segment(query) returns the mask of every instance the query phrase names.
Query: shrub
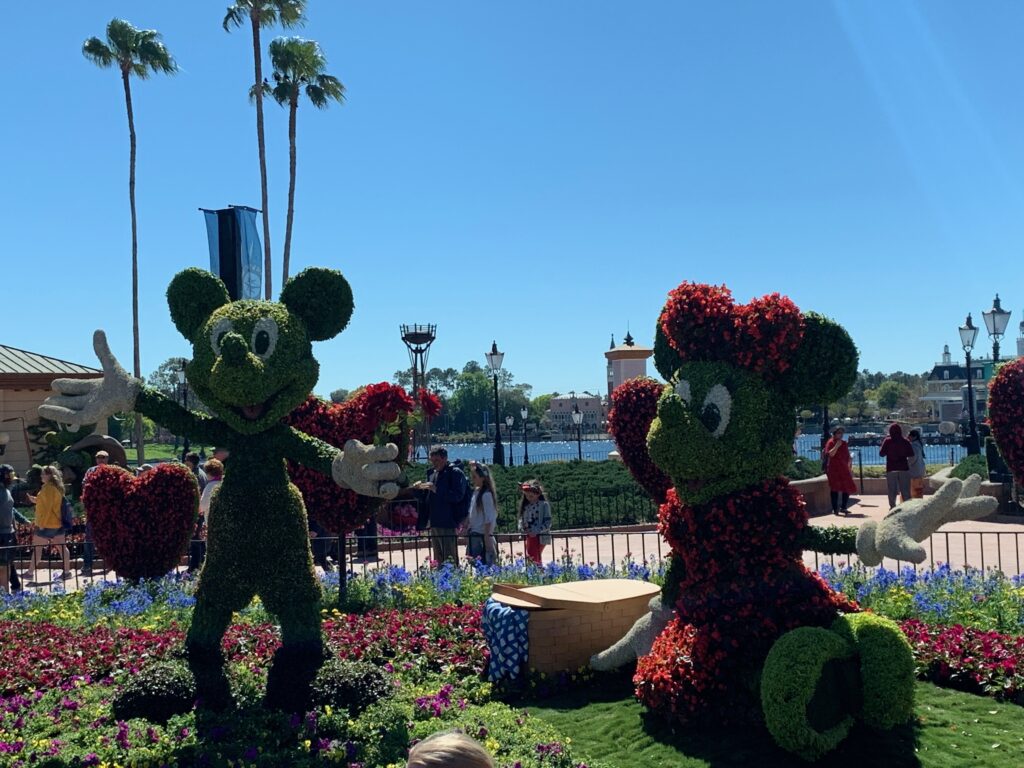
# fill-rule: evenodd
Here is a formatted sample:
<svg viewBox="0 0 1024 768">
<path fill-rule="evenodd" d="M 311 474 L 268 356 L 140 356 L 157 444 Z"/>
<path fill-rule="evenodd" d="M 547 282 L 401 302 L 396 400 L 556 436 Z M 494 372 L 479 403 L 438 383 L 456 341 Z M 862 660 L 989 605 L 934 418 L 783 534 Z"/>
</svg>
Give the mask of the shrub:
<svg viewBox="0 0 1024 768">
<path fill-rule="evenodd" d="M 809 706 L 829 662 L 850 658 L 853 652 L 852 646 L 836 633 L 817 627 L 800 627 L 785 634 L 774 644 L 766 659 L 761 679 L 761 699 L 766 726 L 779 746 L 809 761 L 816 760 L 834 749 L 847 735 L 853 723 L 852 715 L 842 714 L 833 724 L 825 726 L 823 730 L 814 727 L 808 717 Z"/>
<path fill-rule="evenodd" d="M 980 455 L 969 455 L 964 457 L 951 472 L 950 476 L 958 479 L 965 480 L 971 475 L 976 474 L 986 480 L 988 476 L 988 469 L 987 462 L 984 456 Z"/>
<path fill-rule="evenodd" d="M 172 716 L 185 713 L 191 709 L 196 697 L 195 683 L 192 674 L 184 664 L 179 662 L 159 662 L 146 667 L 136 675 L 130 677 L 113 701 L 113 711 L 116 718 L 122 720 L 141 718 L 158 723 L 166 723 Z"/>
<path fill-rule="evenodd" d="M 841 616 L 831 628 L 855 647 L 859 658 L 863 696 L 862 719 L 870 726 L 885 730 L 913 719 L 914 691 L 914 656 L 908 640 L 894 621 L 872 614 L 862 613 Z"/>
<path fill-rule="evenodd" d="M 313 701 L 317 704 L 347 709 L 351 717 L 356 717 L 370 706 L 390 696 L 393 691 L 393 685 L 388 675 L 372 663 L 358 661 L 332 660 L 324 665 L 318 673 L 312 685 Z"/>
<path fill-rule="evenodd" d="M 370 705 L 354 722 L 350 730 L 350 738 L 357 746 L 357 759 L 364 766 L 383 766 L 395 763 L 405 757 L 410 739 L 408 725 L 412 718 L 411 709 L 407 703 L 390 700 L 383 700 Z"/>
</svg>

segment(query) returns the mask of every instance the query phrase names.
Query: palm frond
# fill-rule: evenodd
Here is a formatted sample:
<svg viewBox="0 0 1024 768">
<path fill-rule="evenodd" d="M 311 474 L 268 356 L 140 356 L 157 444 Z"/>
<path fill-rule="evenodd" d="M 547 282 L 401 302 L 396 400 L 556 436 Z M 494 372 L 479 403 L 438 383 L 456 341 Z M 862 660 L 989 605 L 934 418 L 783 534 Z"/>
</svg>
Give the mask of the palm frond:
<svg viewBox="0 0 1024 768">
<path fill-rule="evenodd" d="M 240 0 L 233 5 L 227 8 L 222 24 L 225 31 L 230 31 L 232 27 L 241 27 L 249 18 L 249 11 L 250 3 L 245 0 Z"/>
<path fill-rule="evenodd" d="M 249 99 L 251 103 L 255 103 L 257 93 L 262 92 L 264 96 L 272 96 L 272 89 L 268 82 L 265 81 L 261 84 L 251 86 L 249 90 Z"/>
<path fill-rule="evenodd" d="M 137 45 L 138 36 L 140 31 L 128 21 L 116 18 L 109 22 L 106 29 L 107 43 L 119 61 L 130 60 L 134 55 Z"/>
<path fill-rule="evenodd" d="M 330 75 L 318 75 L 306 88 L 306 94 L 312 104 L 319 109 L 327 108 L 329 100 L 333 100 L 339 103 L 344 103 L 345 87 L 338 78 Z"/>
<path fill-rule="evenodd" d="M 304 13 L 306 4 L 305 0 L 275 0 L 274 4 L 277 6 L 276 13 L 282 26 L 288 28 L 304 25 L 306 20 Z"/>
<path fill-rule="evenodd" d="M 167 74 L 171 74 L 177 71 L 178 67 L 165 45 L 160 40 L 160 35 L 154 30 L 146 30 L 140 36 L 137 54 L 139 62 L 154 72 L 161 72 Z"/>
<path fill-rule="evenodd" d="M 114 53 L 103 41 L 96 37 L 91 37 L 84 41 L 82 48 L 82 52 L 85 57 L 97 65 L 104 68 L 112 66 L 116 60 Z"/>
<path fill-rule="evenodd" d="M 291 101 L 293 96 L 298 91 L 298 86 L 289 79 L 283 79 L 276 85 L 270 89 L 270 94 L 277 103 L 282 106 L 286 105 Z"/>
</svg>

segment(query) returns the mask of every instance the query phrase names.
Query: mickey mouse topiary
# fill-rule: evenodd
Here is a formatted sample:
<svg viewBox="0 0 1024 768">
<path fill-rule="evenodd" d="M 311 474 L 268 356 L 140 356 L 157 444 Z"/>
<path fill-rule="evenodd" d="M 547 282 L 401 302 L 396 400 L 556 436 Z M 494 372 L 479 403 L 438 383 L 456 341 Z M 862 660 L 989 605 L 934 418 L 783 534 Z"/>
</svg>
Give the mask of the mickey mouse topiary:
<svg viewBox="0 0 1024 768">
<path fill-rule="evenodd" d="M 858 716 L 886 728 L 909 717 L 913 683 L 904 673 L 910 652 L 894 624 L 866 627 L 870 649 L 884 646 L 894 657 L 895 674 L 865 660 L 853 681 L 831 673 L 831 661 L 856 655 L 862 646 L 835 624 L 838 616 L 860 610 L 802 564 L 807 516 L 802 495 L 781 475 L 792 456 L 794 406 L 808 402 L 828 402 L 843 395 L 855 381 L 857 351 L 845 329 L 819 314 L 802 314 L 790 300 L 775 293 L 737 306 L 727 288 L 685 282 L 671 292 L 660 317 L 654 346 L 656 367 L 669 383 L 663 386 L 649 379 L 632 380 L 615 391 L 609 424 L 627 467 L 660 504 L 659 529 L 673 548 L 672 584 L 666 584 L 662 598 L 674 603 L 675 615 L 639 662 L 634 679 L 638 698 L 650 708 L 684 722 L 744 720 L 764 715 L 779 744 L 811 759 L 839 744 Z M 907 505 L 860 539 L 852 530 L 825 537 L 848 546 L 855 540 L 880 556 L 913 551 L 917 541 L 947 519 L 975 515 L 980 505 L 958 481 L 936 504 Z M 830 699 L 848 706 L 824 727 L 807 721 L 806 705 L 768 713 L 777 700 L 808 703 L 816 695 L 819 685 L 838 687 Z M 873 689 L 890 684 L 895 691 L 883 717 L 855 707 L 861 692 L 843 690 L 850 685 Z M 799 675 L 794 672 L 803 648 L 817 651 L 803 656 Z M 766 657 L 779 660 L 769 672 Z"/>
<path fill-rule="evenodd" d="M 310 684 L 324 659 L 318 604 L 321 593 L 313 568 L 303 499 L 286 474 L 285 458 L 333 478 L 338 485 L 364 495 L 392 498 L 397 492 L 396 446 L 371 447 L 350 439 L 341 450 L 285 424 L 282 420 L 307 398 L 319 375 L 310 342 L 332 338 L 345 328 L 353 309 L 351 289 L 341 273 L 324 269 L 307 269 L 285 284 L 279 302 L 243 300 L 231 302 L 223 282 L 208 272 L 189 268 L 173 278 L 167 293 L 172 321 L 194 348 L 185 372 L 191 388 L 215 416 L 192 413 L 128 375 L 110 353 L 102 330 L 94 334 L 94 346 L 105 373 L 101 381 L 56 380 L 53 386 L 59 393 L 40 407 L 40 415 L 70 424 L 93 423 L 120 411 L 138 411 L 179 434 L 229 449 L 224 479 L 212 501 L 208 525 L 208 551 L 196 591 L 196 605 L 185 645 L 200 702 L 211 709 L 229 706 L 230 694 L 219 644 L 234 611 L 243 609 L 256 594 L 281 623 L 282 643 L 267 677 L 267 704 L 296 712 L 308 705 Z"/>
</svg>

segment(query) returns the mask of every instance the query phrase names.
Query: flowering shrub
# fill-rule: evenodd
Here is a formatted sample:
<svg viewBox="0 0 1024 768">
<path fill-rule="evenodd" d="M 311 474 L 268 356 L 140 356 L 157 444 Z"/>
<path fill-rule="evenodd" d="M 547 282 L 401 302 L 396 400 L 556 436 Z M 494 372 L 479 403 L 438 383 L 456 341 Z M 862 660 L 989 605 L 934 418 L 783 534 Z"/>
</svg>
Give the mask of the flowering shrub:
<svg viewBox="0 0 1024 768">
<path fill-rule="evenodd" d="M 94 470 L 83 490 L 83 502 L 88 509 L 96 550 L 119 576 L 133 580 L 141 578 L 159 578 L 172 569 L 179 561 L 194 527 L 199 501 L 197 480 L 188 468 L 181 464 L 162 463 L 152 470 L 136 477 L 122 468 L 110 465 Z"/>
<path fill-rule="evenodd" d="M 949 627 L 931 626 L 917 619 L 902 622 L 902 628 L 914 649 L 917 675 L 940 685 L 1003 699 L 1024 705 L 1024 637 L 974 629 L 956 625 Z"/>
<path fill-rule="evenodd" d="M 989 415 L 992 432 L 1001 453 L 1011 471 L 1018 482 L 1024 482 L 1024 359 L 1003 365 L 991 383 L 989 391 Z"/>
</svg>

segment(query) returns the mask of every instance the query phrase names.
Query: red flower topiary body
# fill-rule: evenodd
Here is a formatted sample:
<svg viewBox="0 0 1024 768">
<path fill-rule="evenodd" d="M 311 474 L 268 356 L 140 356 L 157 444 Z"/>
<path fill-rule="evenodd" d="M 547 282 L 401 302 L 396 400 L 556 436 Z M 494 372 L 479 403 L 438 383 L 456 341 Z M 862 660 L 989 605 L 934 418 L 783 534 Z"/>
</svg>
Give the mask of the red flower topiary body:
<svg viewBox="0 0 1024 768">
<path fill-rule="evenodd" d="M 102 466 L 92 471 L 84 485 L 83 498 L 96 548 L 105 561 L 120 577 L 133 580 L 141 578 L 160 578 L 177 565 L 195 524 L 199 499 L 197 481 L 189 469 L 181 464 L 163 463 L 137 477 L 116 466 Z"/>
<path fill-rule="evenodd" d="M 380 427 L 412 412 L 416 405 L 403 388 L 383 382 L 367 386 L 347 401 L 339 404 L 327 402 L 313 396 L 289 414 L 285 421 L 291 426 L 341 449 L 350 438 L 370 444 Z M 331 477 L 289 460 L 288 465 L 289 476 L 302 494 L 308 515 L 332 535 L 348 533 L 364 525 L 379 504 L 379 500 L 357 494 L 336 484 Z M 405 456 L 400 432 L 395 436 L 400 448 L 399 457 Z"/>
<path fill-rule="evenodd" d="M 857 605 L 834 591 L 802 564 L 799 535 L 808 522 L 803 497 L 782 478 L 776 478 L 704 504 L 691 506 L 680 503 L 674 488 L 661 508 L 659 528 L 681 561 L 683 575 L 676 604 L 677 617 L 655 643 L 649 655 L 640 659 L 634 680 L 638 697 L 648 706 L 686 721 L 709 718 L 718 721 L 744 720 L 758 712 L 754 692 L 762 664 L 773 643 L 784 633 L 799 626 L 830 626 L 839 612 L 858 611 Z"/>
</svg>

